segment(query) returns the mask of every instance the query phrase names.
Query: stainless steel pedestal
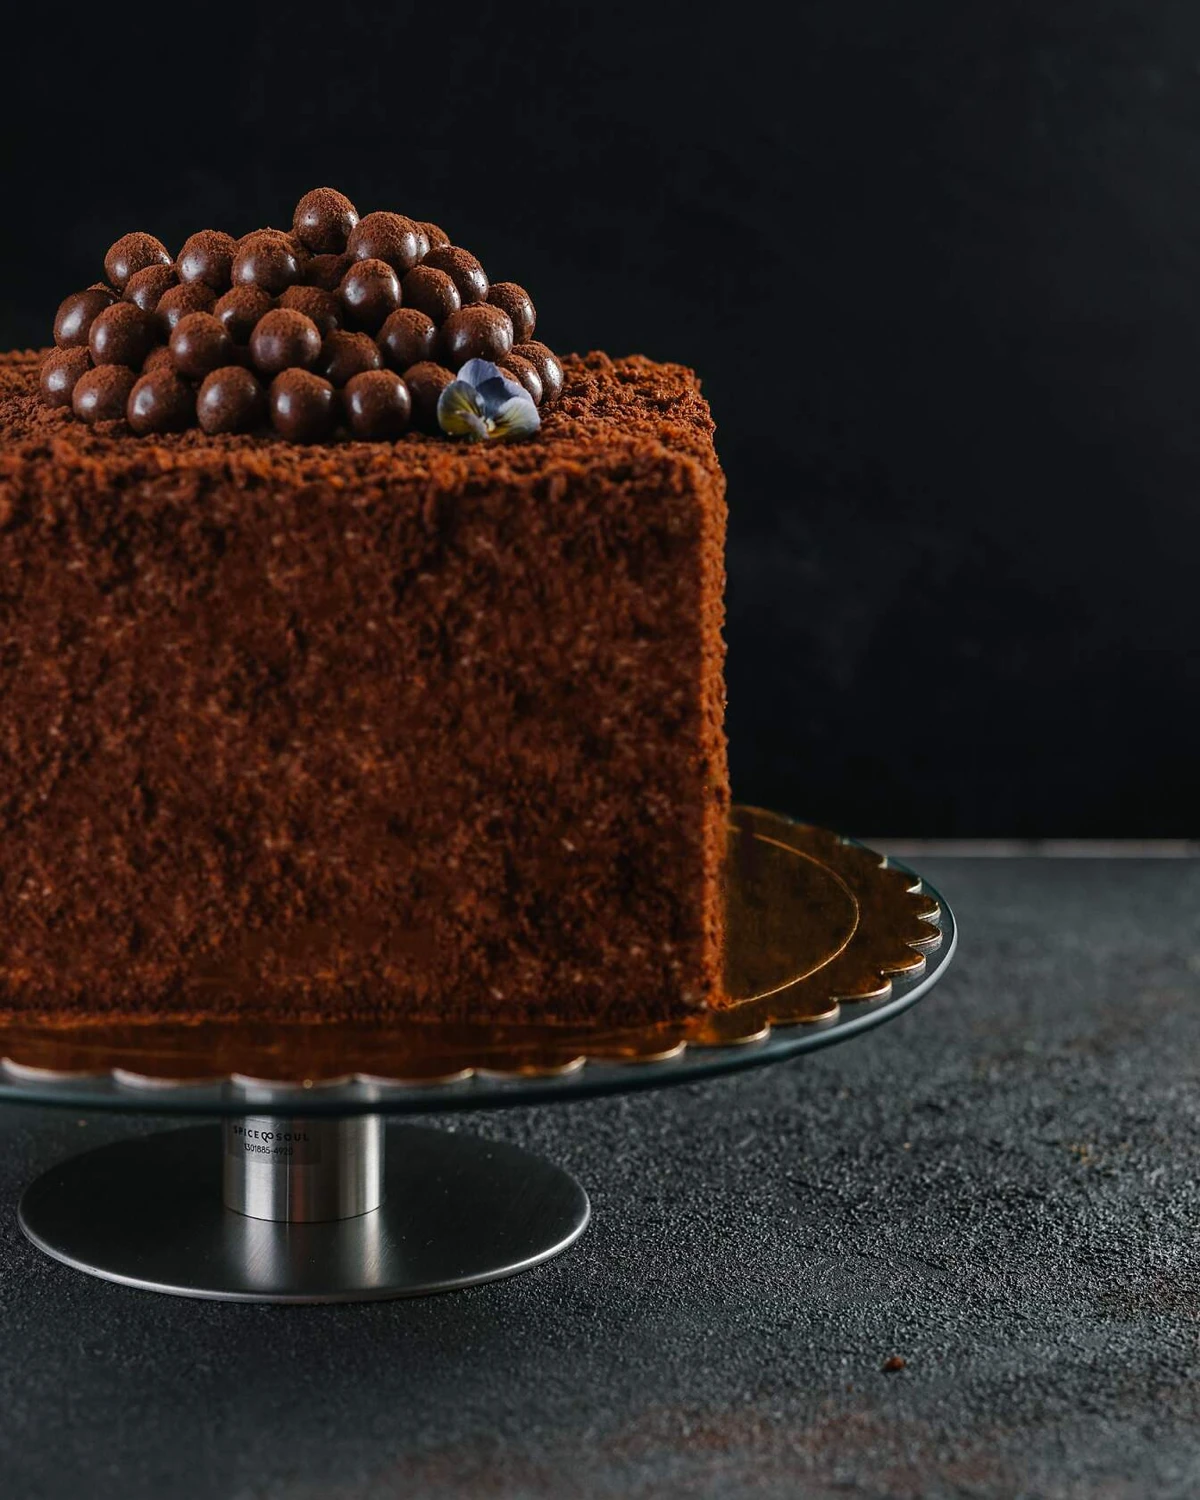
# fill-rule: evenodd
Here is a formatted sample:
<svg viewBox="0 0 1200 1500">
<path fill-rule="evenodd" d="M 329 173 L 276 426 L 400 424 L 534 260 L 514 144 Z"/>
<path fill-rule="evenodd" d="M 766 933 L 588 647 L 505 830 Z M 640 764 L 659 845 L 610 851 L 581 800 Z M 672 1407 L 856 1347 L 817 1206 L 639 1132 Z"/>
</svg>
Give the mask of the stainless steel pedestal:
<svg viewBox="0 0 1200 1500">
<path fill-rule="evenodd" d="M 452 1132 L 409 1126 L 385 1127 L 377 1115 L 347 1119 L 301 1120 L 249 1117 L 117 1142 L 54 1166 L 27 1189 L 19 1207 L 22 1230 L 42 1250 L 79 1270 L 127 1285 L 181 1295 L 228 1300 L 307 1303 L 381 1299 L 455 1289 L 510 1276 L 562 1252 L 584 1231 L 590 1214 L 586 1193 L 574 1179 L 550 1163 L 514 1146 Z"/>
</svg>

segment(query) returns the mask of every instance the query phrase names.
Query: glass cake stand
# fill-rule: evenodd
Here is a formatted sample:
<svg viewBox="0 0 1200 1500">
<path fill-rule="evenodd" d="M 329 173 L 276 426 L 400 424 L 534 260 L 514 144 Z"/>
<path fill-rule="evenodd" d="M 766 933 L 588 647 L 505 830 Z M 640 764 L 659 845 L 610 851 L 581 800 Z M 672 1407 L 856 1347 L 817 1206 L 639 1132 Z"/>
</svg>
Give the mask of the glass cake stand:
<svg viewBox="0 0 1200 1500">
<path fill-rule="evenodd" d="M 67 1107 L 215 1117 L 215 1122 L 112 1143 L 57 1164 L 27 1187 L 19 1206 L 20 1225 L 33 1244 L 74 1268 L 126 1285 L 182 1295 L 243 1301 L 310 1302 L 366 1300 L 450 1290 L 510 1276 L 562 1252 L 584 1231 L 590 1212 L 585 1190 L 561 1168 L 517 1147 L 460 1133 L 385 1122 L 388 1117 L 558 1102 L 687 1082 L 788 1059 L 848 1039 L 899 1014 L 928 992 L 945 970 L 957 944 L 954 917 L 943 899 L 911 871 L 830 832 L 759 809 L 736 806 L 731 817 L 726 866 L 726 993 L 735 1003 L 688 1024 L 599 1028 L 225 1022 L 58 1025 L 0 1020 L 0 1100 Z"/>
</svg>

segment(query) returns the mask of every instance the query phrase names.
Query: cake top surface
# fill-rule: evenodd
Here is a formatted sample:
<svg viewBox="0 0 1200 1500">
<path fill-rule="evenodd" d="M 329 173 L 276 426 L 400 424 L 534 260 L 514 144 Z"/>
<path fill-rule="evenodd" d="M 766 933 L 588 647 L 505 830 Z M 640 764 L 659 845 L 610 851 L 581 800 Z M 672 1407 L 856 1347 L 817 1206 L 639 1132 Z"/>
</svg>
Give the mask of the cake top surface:
<svg viewBox="0 0 1200 1500">
<path fill-rule="evenodd" d="M 685 367 L 633 356 L 615 360 L 599 352 L 564 359 L 564 392 L 535 435 L 523 442 L 462 444 L 412 431 L 391 442 L 344 441 L 299 446 L 266 432 L 209 436 L 196 428 L 153 436 L 135 436 L 122 420 L 86 425 L 74 419 L 69 408 L 45 406 L 39 395 L 39 370 L 46 351 L 16 351 L 0 355 L 0 487 L 6 474 L 32 463 L 59 469 L 63 475 L 99 467 L 130 477 L 180 468 L 202 468 L 213 474 L 254 472 L 264 483 L 312 484 L 328 478 L 341 485 L 356 478 L 495 484 L 547 469 L 642 460 L 666 451 L 713 466 L 713 423 L 696 375 Z"/>
</svg>

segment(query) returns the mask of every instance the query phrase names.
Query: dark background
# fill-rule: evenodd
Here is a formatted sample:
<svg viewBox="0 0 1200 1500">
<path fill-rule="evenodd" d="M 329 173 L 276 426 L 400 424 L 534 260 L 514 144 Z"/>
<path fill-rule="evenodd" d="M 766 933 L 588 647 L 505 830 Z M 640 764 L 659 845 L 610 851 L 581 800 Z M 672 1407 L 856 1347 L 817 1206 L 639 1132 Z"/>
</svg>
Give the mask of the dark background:
<svg viewBox="0 0 1200 1500">
<path fill-rule="evenodd" d="M 924 0 L 907 5 L 820 0 L 779 15 L 773 7 L 328 4 L 77 14 L 46 7 L 8 33 L 0 210 L 0 344 L 43 345 L 59 298 L 99 275 L 106 245 L 133 227 L 177 245 L 195 228 L 285 225 L 299 193 L 323 182 L 345 189 L 363 211 L 387 207 L 440 222 L 497 277 L 527 284 L 540 308 L 540 335 L 561 351 L 597 347 L 687 362 L 703 374 L 731 487 L 729 720 L 737 794 L 863 834 L 1190 835 L 1200 834 L 1196 556 L 1200 535 L 1200 11 L 1188 0 L 1040 0 L 991 6 Z"/>
</svg>

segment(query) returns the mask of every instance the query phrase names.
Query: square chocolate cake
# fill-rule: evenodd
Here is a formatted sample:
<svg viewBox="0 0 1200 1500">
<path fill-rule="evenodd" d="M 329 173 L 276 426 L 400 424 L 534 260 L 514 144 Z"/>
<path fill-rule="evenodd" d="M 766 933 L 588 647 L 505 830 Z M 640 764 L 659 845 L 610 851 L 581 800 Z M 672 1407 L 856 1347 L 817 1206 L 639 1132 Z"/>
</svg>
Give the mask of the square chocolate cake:
<svg viewBox="0 0 1200 1500">
<path fill-rule="evenodd" d="M 562 361 L 562 392 L 527 441 L 453 441 L 433 430 L 396 432 L 421 403 L 419 361 L 338 381 L 332 355 L 356 359 L 352 336 L 384 340 L 344 287 L 356 269 L 310 234 L 311 285 L 336 284 L 356 333 L 320 326 L 321 301 L 270 289 L 275 243 L 256 247 L 264 301 L 319 328 L 323 376 L 303 370 L 308 332 L 289 316 L 250 342 L 246 298 L 177 295 L 206 282 L 141 255 L 119 266 L 98 307 L 139 307 L 134 280 L 163 336 L 146 349 L 130 314 L 60 336 L 58 351 L 0 356 L 0 1012 L 59 1019 L 254 1016 L 634 1023 L 678 1018 L 721 1002 L 721 869 L 728 809 L 723 680 L 724 488 L 709 411 L 688 369 L 597 354 Z M 462 422 L 501 432 L 528 360 L 510 358 L 492 411 L 465 391 Z M 490 328 L 466 321 L 453 355 L 495 357 Z M 211 283 L 230 285 L 215 238 L 194 259 Z M 244 396 L 262 405 L 271 371 L 269 422 L 238 418 Z M 404 306 L 446 291 L 432 276 L 410 288 Z M 233 356 L 209 325 L 217 321 L 243 342 Z M 211 308 L 238 303 L 246 328 Z"/>
</svg>

